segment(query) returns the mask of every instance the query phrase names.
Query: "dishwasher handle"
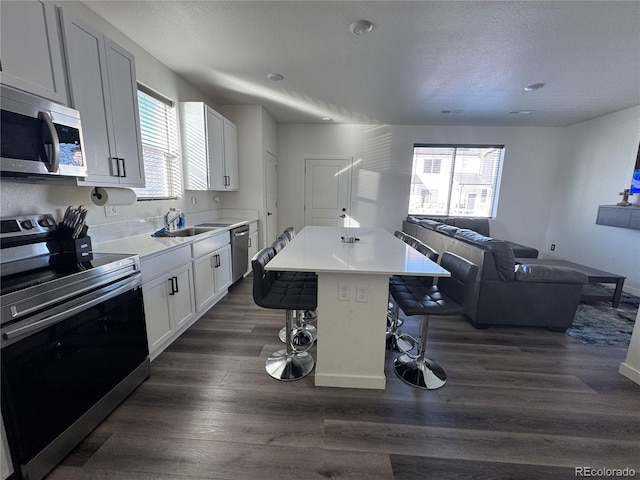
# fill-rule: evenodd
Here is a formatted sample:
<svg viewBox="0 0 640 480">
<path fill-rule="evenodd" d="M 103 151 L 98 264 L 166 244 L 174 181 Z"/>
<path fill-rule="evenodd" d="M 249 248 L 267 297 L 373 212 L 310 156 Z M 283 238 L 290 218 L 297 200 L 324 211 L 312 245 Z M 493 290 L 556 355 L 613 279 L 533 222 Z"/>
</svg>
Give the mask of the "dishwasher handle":
<svg viewBox="0 0 640 480">
<path fill-rule="evenodd" d="M 243 231 L 234 232 L 234 237 L 238 237 L 250 234 L 248 229 Z"/>
</svg>

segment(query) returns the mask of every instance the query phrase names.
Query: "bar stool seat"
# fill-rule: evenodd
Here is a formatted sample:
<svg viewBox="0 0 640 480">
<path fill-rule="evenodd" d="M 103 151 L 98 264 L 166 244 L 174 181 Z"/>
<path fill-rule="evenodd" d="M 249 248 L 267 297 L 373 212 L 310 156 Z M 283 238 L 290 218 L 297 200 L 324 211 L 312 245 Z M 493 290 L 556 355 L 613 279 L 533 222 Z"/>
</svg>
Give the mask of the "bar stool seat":
<svg viewBox="0 0 640 480">
<path fill-rule="evenodd" d="M 405 353 L 394 360 L 394 370 L 400 379 L 412 386 L 424 389 L 436 389 L 442 387 L 446 382 L 446 374 L 440 365 L 425 356 L 429 318 L 434 315 L 443 316 L 464 314 L 465 308 L 465 301 L 470 295 L 474 285 L 478 269 L 476 265 L 463 258 L 445 251 L 441 260 L 441 266 L 451 273 L 451 277 L 443 277 L 439 279 L 437 286 L 426 286 L 418 282 L 390 284 L 390 293 L 394 301 L 406 315 L 411 316 L 417 315 L 421 316 L 420 332 L 417 357 L 413 357 Z"/>
</svg>

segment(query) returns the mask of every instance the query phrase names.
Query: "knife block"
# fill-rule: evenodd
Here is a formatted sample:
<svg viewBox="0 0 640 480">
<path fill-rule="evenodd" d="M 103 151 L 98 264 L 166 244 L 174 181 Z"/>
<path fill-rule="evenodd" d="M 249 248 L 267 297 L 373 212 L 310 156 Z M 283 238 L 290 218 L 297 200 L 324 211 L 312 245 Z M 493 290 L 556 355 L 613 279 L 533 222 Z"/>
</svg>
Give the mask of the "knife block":
<svg viewBox="0 0 640 480">
<path fill-rule="evenodd" d="M 59 226 L 58 231 L 58 241 L 62 254 L 66 256 L 70 256 L 74 255 L 77 263 L 93 260 L 91 237 L 87 235 L 81 238 L 72 238 L 73 230 L 67 227 Z"/>
</svg>

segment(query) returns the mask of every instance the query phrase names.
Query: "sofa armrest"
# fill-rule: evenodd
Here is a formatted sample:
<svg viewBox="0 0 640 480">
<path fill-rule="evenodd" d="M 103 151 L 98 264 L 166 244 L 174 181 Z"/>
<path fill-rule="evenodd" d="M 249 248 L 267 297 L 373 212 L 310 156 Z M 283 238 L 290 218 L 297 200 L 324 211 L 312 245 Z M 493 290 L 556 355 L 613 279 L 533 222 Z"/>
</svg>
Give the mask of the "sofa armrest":
<svg viewBox="0 0 640 480">
<path fill-rule="evenodd" d="M 517 264 L 515 270 L 515 280 L 519 282 L 542 283 L 584 284 L 588 284 L 588 277 L 582 273 L 566 267 L 532 264 Z"/>
</svg>

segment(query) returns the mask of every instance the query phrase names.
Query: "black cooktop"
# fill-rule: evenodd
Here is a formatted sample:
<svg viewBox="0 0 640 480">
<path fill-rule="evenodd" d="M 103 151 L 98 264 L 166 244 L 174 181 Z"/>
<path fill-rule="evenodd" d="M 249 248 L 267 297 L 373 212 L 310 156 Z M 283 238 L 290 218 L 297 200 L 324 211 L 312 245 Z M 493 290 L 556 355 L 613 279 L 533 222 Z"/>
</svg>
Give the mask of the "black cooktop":
<svg viewBox="0 0 640 480">
<path fill-rule="evenodd" d="M 20 290 L 76 274 L 88 271 L 131 256 L 127 254 L 93 254 L 93 259 L 78 264 L 75 255 L 58 254 L 42 255 L 3 264 L 1 272 L 1 294 L 5 295 Z"/>
</svg>

